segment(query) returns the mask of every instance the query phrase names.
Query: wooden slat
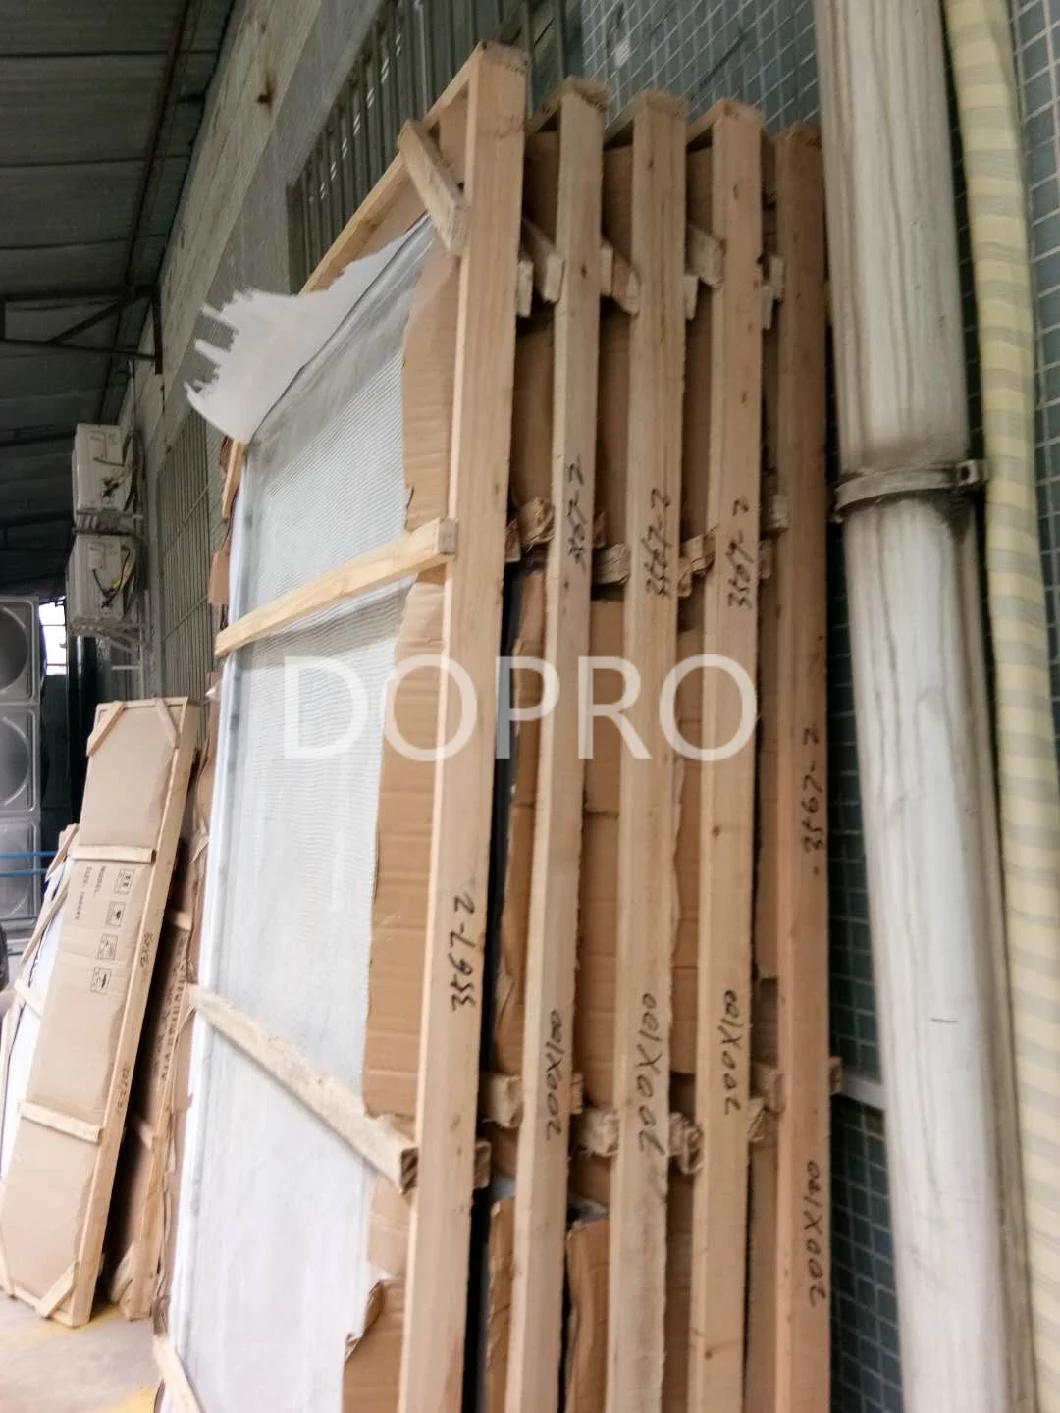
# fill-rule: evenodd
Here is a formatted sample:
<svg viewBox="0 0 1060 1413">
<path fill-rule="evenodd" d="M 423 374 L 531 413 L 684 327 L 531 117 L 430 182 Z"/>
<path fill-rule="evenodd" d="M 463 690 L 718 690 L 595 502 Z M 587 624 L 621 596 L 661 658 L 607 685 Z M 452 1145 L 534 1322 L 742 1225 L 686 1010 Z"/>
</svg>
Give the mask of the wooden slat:
<svg viewBox="0 0 1060 1413">
<path fill-rule="evenodd" d="M 522 239 L 524 248 L 532 263 L 534 283 L 541 298 L 547 302 L 554 303 L 558 300 L 562 286 L 565 264 L 564 257 L 536 223 L 524 217 L 522 224 Z"/>
<path fill-rule="evenodd" d="M 775 1123 L 762 1124 L 760 1141 L 752 1142 L 750 1161 L 750 1186 L 747 1321 L 747 1340 L 744 1413 L 776 1413 L 776 1341 L 777 1293 L 776 1236 L 777 1160 Z M 820 1407 L 828 1409 L 827 1401 Z"/>
<path fill-rule="evenodd" d="M 827 511 L 823 454 L 825 427 L 823 192 L 819 135 L 809 129 L 795 129 L 772 140 L 775 189 L 775 243 L 785 271 L 784 298 L 776 307 L 767 363 L 768 465 L 788 509 L 788 527 L 776 538 L 771 578 L 763 588 L 762 613 L 772 621 L 763 642 L 772 652 L 776 750 L 774 851 L 761 862 L 772 872 L 777 986 L 777 1052 L 785 1099 L 777 1121 L 776 1320 L 776 1413 L 815 1413 L 829 1402 L 829 1111 L 827 977 L 825 530 Z"/>
<path fill-rule="evenodd" d="M 153 1339 L 153 1351 L 155 1362 L 164 1385 L 167 1397 L 177 1413 L 201 1413 L 200 1406 L 191 1387 L 185 1371 L 168 1335 L 158 1332 Z"/>
<path fill-rule="evenodd" d="M 524 141 L 525 61 L 511 50 L 479 47 L 468 62 L 464 189 L 470 208 L 468 238 L 460 268 L 449 496 L 450 515 L 461 527 L 461 548 L 446 577 L 443 629 L 446 650 L 466 670 L 474 690 L 478 712 L 467 744 L 436 767 L 423 1006 L 416 1113 L 419 1178 L 413 1195 L 399 1405 L 403 1413 L 459 1408 L 462 1386 L 470 1207 L 473 1178 L 496 711 L 496 656 L 500 640 L 505 521 L 514 356 L 516 280 Z M 448 674 L 443 676 L 439 712 L 439 742 L 450 740 L 461 713 L 461 699 Z"/>
<path fill-rule="evenodd" d="M 221 658 L 249 643 L 283 630 L 313 614 L 358 596 L 437 566 L 452 557 L 456 549 L 456 526 L 451 520 L 442 519 L 428 522 L 384 545 L 366 552 L 345 564 L 243 615 L 217 636 L 215 654 Z"/>
<path fill-rule="evenodd" d="M 461 191 L 425 125 L 417 120 L 407 120 L 398 135 L 398 151 L 439 236 L 449 253 L 455 256 L 462 254 L 466 240 L 468 216 L 467 204 Z"/>
<path fill-rule="evenodd" d="M 506 1397 L 508 1413 L 531 1408 L 545 1413 L 556 1406 L 561 1346 L 572 1059 L 572 1042 L 582 814 L 583 763 L 578 754 L 578 681 L 580 660 L 589 650 L 600 305 L 600 243 L 603 119 L 599 106 L 569 87 L 560 98 L 555 247 L 561 274 L 554 323 L 552 462 L 552 502 L 561 512 L 549 546 L 545 577 L 546 613 L 544 659 L 554 667 L 560 686 L 558 704 L 541 722 L 527 942 L 523 1073 L 524 1117 L 519 1131 L 515 1191 L 514 1268 Z"/>
<path fill-rule="evenodd" d="M 675 660 L 684 328 L 685 179 L 683 106 L 662 95 L 647 93 L 636 98 L 632 111 L 631 263 L 640 278 L 639 312 L 630 319 L 629 384 L 625 540 L 635 548 L 633 571 L 623 594 L 624 655 L 641 673 L 640 694 L 625 716 L 649 751 L 649 760 L 621 752 L 618 830 L 614 1096 L 620 1126 L 619 1147 L 611 1169 L 609 1353 L 607 1407 L 613 1413 L 658 1407 L 662 1395 L 669 1102 L 670 959 L 673 940 L 674 755 L 661 730 L 659 707 L 663 683 Z"/>
<path fill-rule="evenodd" d="M 102 1125 L 89 1123 L 71 1116 L 63 1114 L 45 1106 L 24 1100 L 20 1107 L 21 1117 L 28 1121 L 63 1133 L 94 1145 L 99 1143 L 103 1132 Z"/>
<path fill-rule="evenodd" d="M 723 254 L 721 242 L 712 234 L 705 231 L 691 221 L 686 226 L 686 257 L 689 270 L 704 284 L 712 288 L 717 287 L 722 280 Z"/>
<path fill-rule="evenodd" d="M 222 493 L 222 514 L 226 519 L 230 518 L 240 486 L 245 459 L 246 447 L 239 443 L 232 443 L 229 449 L 228 459 Z"/>
<path fill-rule="evenodd" d="M 310 1063 L 291 1043 L 269 1031 L 216 993 L 195 984 L 187 987 L 187 1005 L 332 1130 L 401 1193 L 413 1184 L 416 1174 L 416 1150 L 409 1136 L 385 1117 L 368 1115 L 362 1099 L 347 1084 Z"/>
<path fill-rule="evenodd" d="M 86 743 L 85 751 L 87 757 L 91 757 L 114 728 L 128 704 L 122 701 L 109 705 L 98 714 L 96 721 Z"/>
<path fill-rule="evenodd" d="M 696 1113 L 704 1133 L 704 1161 L 693 1188 L 689 1409 L 698 1413 L 742 1413 L 747 1198 L 755 752 L 753 739 L 734 755 L 708 764 L 701 772 L 699 940 L 697 974 Z M 688 405 L 697 401 L 696 377 L 705 378 L 697 397 L 710 396 L 709 468 L 706 533 L 714 535 L 715 557 L 704 584 L 703 652 L 728 656 L 756 678 L 762 349 L 761 324 L 761 129 L 758 114 L 742 105 L 722 103 L 690 131 L 691 142 L 709 133 L 712 144 L 712 229 L 725 249 L 724 280 L 711 294 L 711 357 L 709 370 L 689 365 Z M 704 678 L 702 740 L 710 748 L 732 738 L 738 721 L 733 685 L 714 671 Z"/>
<path fill-rule="evenodd" d="M 74 848 L 72 856 L 75 862 L 107 862 L 149 865 L 155 860 L 155 849 L 148 847 L 135 847 L 116 845 L 108 845 L 86 846 L 82 845 Z"/>
<path fill-rule="evenodd" d="M 606 240 L 601 245 L 601 262 L 602 274 L 606 276 L 602 289 L 626 313 L 632 316 L 640 311 L 640 279 L 630 262 Z"/>
</svg>

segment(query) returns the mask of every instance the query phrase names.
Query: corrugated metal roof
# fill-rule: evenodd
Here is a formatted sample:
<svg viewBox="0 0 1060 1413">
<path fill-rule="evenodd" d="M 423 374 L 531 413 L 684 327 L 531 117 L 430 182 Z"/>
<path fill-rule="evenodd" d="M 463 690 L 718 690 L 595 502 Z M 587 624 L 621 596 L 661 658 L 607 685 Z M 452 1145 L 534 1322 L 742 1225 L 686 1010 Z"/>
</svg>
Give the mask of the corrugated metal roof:
<svg viewBox="0 0 1060 1413">
<path fill-rule="evenodd" d="M 61 54 L 165 53 L 173 32 L 177 5 L 163 0 L 74 0 L 5 0 L 1 6 L 0 55 Z M 206 6 L 196 26 L 191 46 L 193 51 L 217 53 L 230 6 Z"/>
<path fill-rule="evenodd" d="M 111 421 L 117 417 L 128 376 L 127 358 L 113 351 L 137 341 L 186 177 L 189 156 L 233 0 L 0 0 L 0 406 L 0 589 L 60 590 L 68 546 L 70 509 L 70 458 L 74 426 L 79 421 Z M 77 350 L 44 343 L 65 331 Z M 71 335 L 70 330 L 96 313 L 104 317 Z"/>
</svg>

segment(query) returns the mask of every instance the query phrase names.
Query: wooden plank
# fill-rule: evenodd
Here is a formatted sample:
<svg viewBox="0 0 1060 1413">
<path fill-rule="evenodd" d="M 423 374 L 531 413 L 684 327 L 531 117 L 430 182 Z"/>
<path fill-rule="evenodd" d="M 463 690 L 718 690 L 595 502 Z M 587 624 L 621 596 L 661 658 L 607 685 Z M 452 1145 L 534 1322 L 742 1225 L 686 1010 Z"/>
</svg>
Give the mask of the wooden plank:
<svg viewBox="0 0 1060 1413">
<path fill-rule="evenodd" d="M 773 875 L 777 1005 L 777 1058 L 785 1095 L 777 1123 L 776 1214 L 776 1413 L 815 1413 L 829 1402 L 829 1065 L 827 1001 L 826 698 L 825 530 L 827 514 L 824 459 L 825 373 L 823 194 L 819 134 L 797 128 L 772 139 L 775 189 L 775 247 L 785 268 L 785 295 L 776 308 L 767 357 L 768 466 L 787 505 L 788 527 L 775 540 L 772 575 L 763 588 L 762 613 L 772 628 L 763 641 L 772 651 L 776 747 L 774 851 L 761 862 Z"/>
<path fill-rule="evenodd" d="M 154 861 L 155 849 L 147 847 L 131 847 L 116 845 L 104 845 L 102 846 L 82 846 L 75 848 L 73 855 L 74 861 L 127 863 L 136 864 L 150 864 Z"/>
<path fill-rule="evenodd" d="M 447 651 L 467 671 L 478 708 L 468 741 L 460 751 L 437 761 L 416 1118 L 419 1176 L 412 1203 L 399 1406 L 403 1413 L 459 1408 L 461 1397 L 486 917 L 496 710 L 496 658 L 500 636 L 515 329 L 515 289 L 520 219 L 525 102 L 525 60 L 514 52 L 487 45 L 476 50 L 466 66 L 467 126 L 464 187 L 470 210 L 468 237 L 460 268 L 449 496 L 450 517 L 462 525 L 460 550 L 446 573 L 443 631 Z M 447 673 L 442 680 L 438 742 L 449 741 L 462 713 L 459 694 Z"/>
<path fill-rule="evenodd" d="M 696 1114 L 704 1133 L 704 1162 L 695 1180 L 693 1201 L 689 1393 L 689 1409 L 697 1413 L 742 1413 L 747 1199 L 755 751 L 753 739 L 731 757 L 712 761 L 701 773 L 699 942 L 697 973 Z M 690 130 L 690 142 L 711 140 L 711 228 L 725 248 L 725 279 L 711 294 L 711 367 L 689 366 L 688 405 L 709 395 L 709 470 L 705 532 L 714 536 L 716 556 L 703 585 L 703 651 L 732 658 L 754 681 L 757 671 L 757 625 L 762 347 L 761 324 L 761 128 L 758 114 L 742 105 L 723 103 Z M 734 684 L 713 671 L 704 680 L 702 741 L 716 748 L 733 738 L 739 719 Z M 710 389 L 692 384 L 693 377 L 705 379 Z"/>
<path fill-rule="evenodd" d="M 485 1354 L 482 1382 L 484 1393 L 482 1413 L 499 1413 L 504 1407 L 510 1345 L 511 1295 L 513 1275 L 514 1204 L 513 1198 L 505 1198 L 493 1204 L 490 1215 L 488 1266 L 488 1305 L 486 1317 Z"/>
<path fill-rule="evenodd" d="M 87 740 L 85 749 L 86 757 L 91 757 L 114 728 L 127 706 L 124 701 L 112 704 L 108 704 L 100 710 L 91 732 Z"/>
<path fill-rule="evenodd" d="M 366 551 L 347 563 L 243 615 L 217 636 L 215 647 L 216 656 L 223 657 L 249 643 L 279 632 L 313 614 L 399 580 L 438 566 L 452 557 L 456 550 L 457 526 L 448 518 L 428 522 L 379 547 Z"/>
<path fill-rule="evenodd" d="M 168 1398 L 177 1413 L 201 1413 L 200 1407 L 179 1357 L 168 1335 L 164 1333 L 156 1333 L 153 1338 L 153 1350 L 154 1358 Z"/>
<path fill-rule="evenodd" d="M 571 1226 L 566 1243 L 570 1312 L 568 1332 L 568 1352 L 564 1374 L 564 1407 L 567 1413 L 599 1413 L 605 1397 L 608 1317 L 608 1299 L 609 1227 L 606 1219 L 578 1220 Z"/>
<path fill-rule="evenodd" d="M 721 283 L 723 264 L 723 252 L 721 242 L 714 236 L 689 220 L 686 229 L 686 257 L 689 270 L 704 284 L 714 289 Z"/>
<path fill-rule="evenodd" d="M 640 278 L 630 263 L 610 242 L 605 240 L 601 246 L 602 292 L 610 296 L 622 311 L 632 316 L 640 311 Z"/>
<path fill-rule="evenodd" d="M 342 1081 L 311 1064 L 290 1042 L 274 1034 L 219 995 L 196 984 L 187 988 L 187 1006 L 268 1074 L 402 1193 L 415 1182 L 417 1155 L 410 1137 L 386 1117 L 368 1115 L 361 1097 Z"/>
<path fill-rule="evenodd" d="M 531 261 L 535 286 L 544 301 L 554 303 L 558 300 L 562 286 L 565 262 L 564 257 L 553 243 L 537 224 L 525 216 L 522 223 L 522 235 L 523 245 Z"/>
<path fill-rule="evenodd" d="M 239 443 L 231 443 L 222 493 L 222 513 L 225 519 L 230 518 L 240 486 L 245 459 L 246 447 Z"/>
<path fill-rule="evenodd" d="M 21 1117 L 30 1122 L 53 1129 L 91 1144 L 98 1144 L 103 1133 L 102 1125 L 89 1123 L 78 1118 L 63 1114 L 40 1104 L 24 1101 L 20 1107 Z"/>
<path fill-rule="evenodd" d="M 641 674 L 640 695 L 625 715 L 650 755 L 639 760 L 627 749 L 621 752 L 617 854 L 618 919 L 616 947 L 614 1097 L 620 1125 L 619 1148 L 611 1167 L 610 1292 L 607 1408 L 612 1413 L 657 1407 L 662 1396 L 669 1106 L 670 961 L 673 938 L 674 754 L 662 731 L 659 708 L 663 683 L 675 660 L 684 339 L 685 134 L 683 106 L 660 94 L 644 93 L 633 102 L 631 118 L 632 164 L 630 261 L 640 277 L 640 311 L 630 319 L 627 467 L 624 537 L 637 556 L 623 599 L 623 652 Z"/>
<path fill-rule="evenodd" d="M 525 1103 L 517 1151 L 514 1221 L 514 1268 L 506 1404 L 510 1413 L 529 1407 L 546 1411 L 556 1406 L 561 1348 L 575 973 L 582 813 L 583 762 L 579 757 L 578 665 L 589 648 L 600 303 L 599 260 L 603 158 L 603 116 L 598 105 L 569 88 L 560 99 L 555 249 L 565 271 L 555 311 L 553 345 L 552 501 L 560 510 L 560 524 L 549 545 L 545 576 L 545 660 L 555 668 L 560 688 L 556 708 L 541 721 L 527 943 L 522 1085 Z"/>
<path fill-rule="evenodd" d="M 461 256 L 466 241 L 468 217 L 467 204 L 460 189 L 438 150 L 436 143 L 423 123 L 412 119 L 405 122 L 398 136 L 398 152 L 428 214 L 447 251 L 454 256 Z"/>
<path fill-rule="evenodd" d="M 763 1125 L 762 1140 L 751 1144 L 746 1368 L 744 1413 L 776 1413 L 776 1351 L 777 1281 L 776 1218 L 777 1176 L 776 1125 Z M 827 1409 L 827 1402 L 820 1407 Z"/>
</svg>

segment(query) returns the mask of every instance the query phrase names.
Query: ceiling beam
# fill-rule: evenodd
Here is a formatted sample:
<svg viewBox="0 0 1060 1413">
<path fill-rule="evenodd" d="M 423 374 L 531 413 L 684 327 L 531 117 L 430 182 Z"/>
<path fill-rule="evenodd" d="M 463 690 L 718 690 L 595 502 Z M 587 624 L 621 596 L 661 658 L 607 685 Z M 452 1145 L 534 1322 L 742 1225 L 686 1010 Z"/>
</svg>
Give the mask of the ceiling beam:
<svg viewBox="0 0 1060 1413">
<path fill-rule="evenodd" d="M 114 302 L 127 299 L 149 297 L 154 287 L 150 285 L 132 285 L 127 287 L 105 288 L 91 287 L 49 288 L 0 293 L 0 303 L 15 305 L 53 301 L 68 303 L 83 303 L 99 301 L 109 301 Z M 41 247 L 29 247 L 30 251 Z"/>
<path fill-rule="evenodd" d="M 182 67 L 189 55 L 184 50 L 186 37 L 193 39 L 201 12 L 203 0 L 182 0 L 168 50 L 163 80 L 159 88 L 151 134 L 135 207 L 135 215 L 126 250 L 123 284 L 130 283 L 140 237 L 140 227 L 144 222 L 156 164 L 167 128 L 167 120 L 175 106 L 172 101 L 182 82 Z M 154 310 L 155 338 L 154 360 L 157 372 L 161 374 L 161 331 L 159 327 L 160 303 L 156 298 Z M 97 420 L 102 417 L 109 391 L 111 363 L 108 363 L 97 411 Z M 113 352 L 116 356 L 120 351 L 115 347 Z"/>
</svg>

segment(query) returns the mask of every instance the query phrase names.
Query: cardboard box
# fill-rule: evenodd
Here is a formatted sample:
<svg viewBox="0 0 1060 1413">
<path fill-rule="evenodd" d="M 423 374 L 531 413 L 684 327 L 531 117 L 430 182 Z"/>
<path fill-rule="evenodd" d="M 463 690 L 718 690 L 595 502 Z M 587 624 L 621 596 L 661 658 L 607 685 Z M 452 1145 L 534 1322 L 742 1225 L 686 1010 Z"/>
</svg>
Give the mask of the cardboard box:
<svg viewBox="0 0 1060 1413">
<path fill-rule="evenodd" d="M 183 700 L 166 703 L 157 700 L 101 707 L 91 739 L 83 809 L 57 951 L 10 1163 L 0 1196 L 0 1283 L 44 1314 L 76 1326 L 89 1319 L 121 1136 L 132 1087 L 133 1066 L 175 853 L 198 727 L 198 710 Z"/>
</svg>

